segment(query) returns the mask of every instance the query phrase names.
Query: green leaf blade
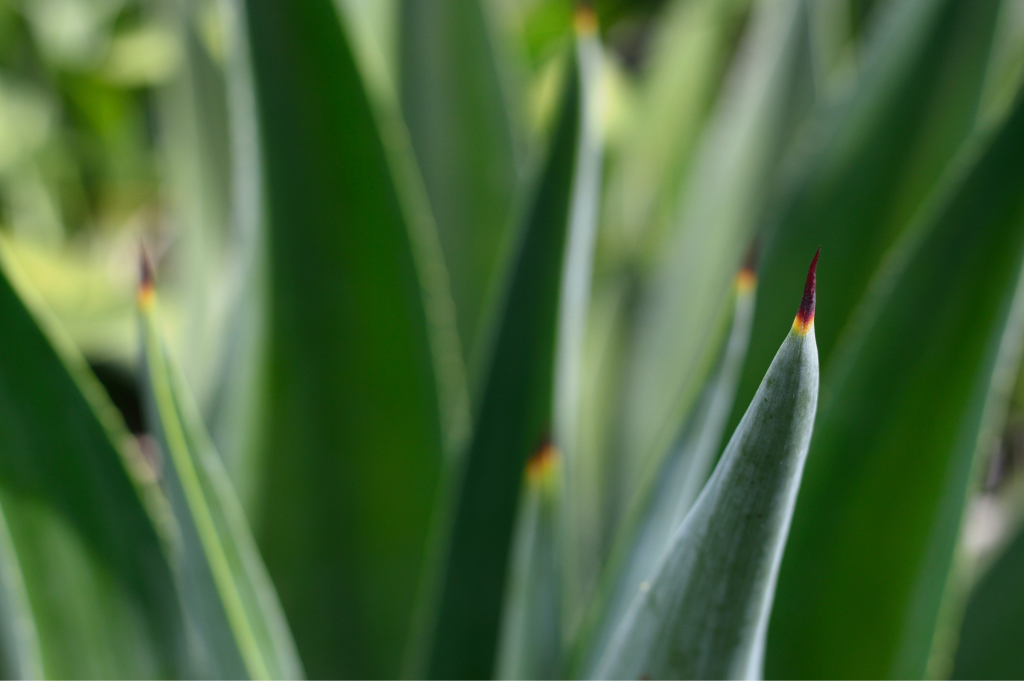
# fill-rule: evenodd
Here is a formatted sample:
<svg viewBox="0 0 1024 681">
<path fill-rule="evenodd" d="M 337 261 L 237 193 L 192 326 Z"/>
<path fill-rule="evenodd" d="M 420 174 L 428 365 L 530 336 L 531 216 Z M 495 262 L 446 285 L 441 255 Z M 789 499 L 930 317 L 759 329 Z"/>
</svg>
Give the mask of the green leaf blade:
<svg viewBox="0 0 1024 681">
<path fill-rule="evenodd" d="M 486 302 L 496 284 L 519 178 L 519 163 L 503 75 L 484 1 L 432 2 L 405 0 L 400 5 L 401 106 L 436 222 L 455 301 L 459 331 L 467 361 L 473 358 L 488 335 L 484 327 Z"/>
<path fill-rule="evenodd" d="M 768 657 L 769 675 L 796 678 L 842 675 L 884 678 L 922 677 L 927 670 L 984 420 L 985 407 L 1024 259 L 1024 108 L 1019 101 L 1003 128 L 964 152 L 943 191 L 892 253 L 872 286 L 872 292 L 825 377 L 826 391 L 780 580 Z"/>
<path fill-rule="evenodd" d="M 550 432 L 557 301 L 568 216 L 578 123 L 578 83 L 575 65 L 571 65 L 547 160 L 522 228 L 517 254 L 509 277 L 507 291 L 472 435 L 457 481 L 445 535 L 439 590 L 432 602 L 424 674 L 432 678 L 482 678 L 492 676 L 510 543 L 523 468 L 527 457 Z"/>
<path fill-rule="evenodd" d="M 444 431 L 438 393 L 443 377 L 435 362 L 431 334 L 439 324 L 425 295 L 426 282 L 416 248 L 417 226 L 431 217 L 406 203 L 399 171 L 406 166 L 392 163 L 394 140 L 365 88 L 337 3 L 330 1 L 247 0 L 245 6 L 260 125 L 268 215 L 267 247 L 269 295 L 267 391 L 259 480 L 254 483 L 254 531 L 288 617 L 307 672 L 314 677 L 393 677 L 399 674 L 412 623 L 445 456 Z"/>
<path fill-rule="evenodd" d="M 561 652 L 561 580 L 558 535 L 560 492 L 561 458 L 553 446 L 547 443 L 527 463 L 522 497 L 518 511 L 512 549 L 508 584 L 503 606 L 495 679 L 557 679 Z"/>
<path fill-rule="evenodd" d="M 88 368 L 24 281 L 5 244 L 0 244 L 4 273 L 0 279 L 0 387 L 0 428 L 5 434 L 0 446 L 0 482 L 18 498 L 16 506 L 43 506 L 60 514 L 66 525 L 55 531 L 53 557 L 71 543 L 74 555 L 93 554 L 86 559 L 96 573 L 110 572 L 96 579 L 108 593 L 115 593 L 143 613 L 147 638 L 164 673 L 185 674 L 187 669 L 184 626 L 176 589 L 158 525 L 162 499 L 150 480 L 144 480 L 139 470 L 149 468 L 140 461 L 142 454 L 130 441 L 119 415 Z M 89 672 L 116 667 L 77 667 L 73 660 L 61 673 L 90 676 Z M 17 548 L 21 512 L 10 507 L 8 517 Z M 58 641 L 61 635 L 49 627 L 40 630 L 45 658 L 51 633 Z M 30 599 L 36 584 L 44 591 L 49 587 L 27 574 Z M 103 650 L 114 658 L 127 653 L 114 649 Z M 80 536 L 65 540 L 68 525 Z M 81 624 L 67 620 L 58 625 L 76 628 Z M 83 593 L 97 584 L 86 578 Z M 27 299 L 35 312 L 35 319 L 21 299 Z M 41 520 L 48 528 L 62 523 Z M 17 277 L 18 293 L 8 277 Z M 59 609 L 54 611 L 54 623 L 62 617 Z M 43 554 L 35 554 L 43 562 L 51 559 Z M 103 626 L 101 621 L 86 626 Z"/>
<path fill-rule="evenodd" d="M 165 352 L 151 282 L 144 282 L 140 295 L 143 319 L 148 418 L 165 454 L 165 485 L 170 487 L 168 495 L 183 535 L 179 557 L 184 599 L 215 676 L 288 679 L 302 677 L 302 669 L 281 608 L 222 463 L 213 447 L 182 377 Z"/>
<path fill-rule="evenodd" d="M 652 580 L 644 583 L 597 669 L 596 678 L 758 678 L 762 672 L 764 645 L 776 579 L 807 454 L 817 406 L 818 363 L 813 324 L 813 263 L 804 304 L 753 400 L 702 493 L 675 534 Z"/>
</svg>

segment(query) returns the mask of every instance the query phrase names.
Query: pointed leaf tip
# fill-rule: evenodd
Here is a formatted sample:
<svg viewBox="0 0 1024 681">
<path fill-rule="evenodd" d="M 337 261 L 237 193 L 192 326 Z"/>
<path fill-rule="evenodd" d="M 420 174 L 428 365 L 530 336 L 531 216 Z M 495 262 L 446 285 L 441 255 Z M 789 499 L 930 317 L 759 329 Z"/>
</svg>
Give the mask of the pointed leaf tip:
<svg viewBox="0 0 1024 681">
<path fill-rule="evenodd" d="M 736 285 L 740 293 L 748 293 L 756 287 L 757 279 L 757 264 L 759 256 L 760 245 L 758 241 L 754 240 L 750 245 L 744 258 L 743 264 L 737 276 Z"/>
<path fill-rule="evenodd" d="M 574 11 L 574 27 L 578 35 L 585 36 L 593 35 L 597 32 L 598 24 L 597 15 L 590 0 L 577 0 Z"/>
<path fill-rule="evenodd" d="M 557 465 L 559 455 L 557 449 L 548 437 L 544 440 L 527 462 L 526 469 L 527 479 L 533 484 L 544 484 L 550 480 L 555 466 Z"/>
<path fill-rule="evenodd" d="M 793 325 L 793 330 L 801 334 L 806 334 L 808 330 L 812 327 L 814 319 L 816 298 L 816 267 L 820 251 L 820 246 L 815 254 L 808 271 L 803 295 L 800 306 Z"/>
<path fill-rule="evenodd" d="M 155 287 L 153 266 L 144 245 L 140 243 L 139 250 L 139 283 L 137 292 L 139 304 L 144 307 L 149 305 L 153 298 Z"/>
</svg>

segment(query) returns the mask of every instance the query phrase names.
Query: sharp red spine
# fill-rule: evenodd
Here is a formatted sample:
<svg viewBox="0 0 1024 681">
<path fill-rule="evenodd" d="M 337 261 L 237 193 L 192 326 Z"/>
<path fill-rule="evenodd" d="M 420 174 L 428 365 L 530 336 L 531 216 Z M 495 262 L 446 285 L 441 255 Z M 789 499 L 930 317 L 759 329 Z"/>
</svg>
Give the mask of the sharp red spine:
<svg viewBox="0 0 1024 681">
<path fill-rule="evenodd" d="M 816 267 L 821 248 L 819 248 L 812 261 L 807 275 L 804 292 L 798 312 L 794 321 L 794 328 L 801 333 L 806 333 L 813 324 L 815 312 L 816 296 Z"/>
</svg>

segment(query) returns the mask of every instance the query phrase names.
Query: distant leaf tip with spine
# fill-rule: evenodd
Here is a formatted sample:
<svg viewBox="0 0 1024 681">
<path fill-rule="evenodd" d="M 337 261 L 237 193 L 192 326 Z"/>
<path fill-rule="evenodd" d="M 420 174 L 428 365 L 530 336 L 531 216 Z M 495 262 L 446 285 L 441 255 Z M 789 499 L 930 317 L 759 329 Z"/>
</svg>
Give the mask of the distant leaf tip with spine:
<svg viewBox="0 0 1024 681">
<path fill-rule="evenodd" d="M 820 246 L 815 254 L 808 271 L 803 295 L 799 309 L 793 323 L 793 331 L 801 335 L 806 335 L 813 326 L 816 301 L 816 267 L 820 251 Z"/>
<path fill-rule="evenodd" d="M 153 266 L 144 246 L 140 243 L 139 250 L 139 283 L 137 293 L 138 303 L 143 309 L 151 306 L 155 296 L 155 284 Z"/>
<path fill-rule="evenodd" d="M 736 284 L 737 292 L 741 294 L 749 293 L 755 289 L 757 284 L 757 274 L 751 269 L 744 266 L 737 275 Z"/>
<path fill-rule="evenodd" d="M 545 485 L 553 479 L 559 456 L 557 448 L 546 438 L 543 443 L 538 447 L 528 461 L 526 467 L 526 478 L 533 485 Z"/>
<path fill-rule="evenodd" d="M 742 265 L 736 279 L 737 292 L 740 294 L 747 294 L 753 291 L 757 285 L 757 264 L 759 253 L 759 242 L 755 239 L 748 248 Z"/>
<path fill-rule="evenodd" d="M 581 0 L 576 3 L 574 14 L 574 27 L 578 36 L 590 36 L 597 33 L 598 23 L 596 12 L 589 1 Z"/>
</svg>

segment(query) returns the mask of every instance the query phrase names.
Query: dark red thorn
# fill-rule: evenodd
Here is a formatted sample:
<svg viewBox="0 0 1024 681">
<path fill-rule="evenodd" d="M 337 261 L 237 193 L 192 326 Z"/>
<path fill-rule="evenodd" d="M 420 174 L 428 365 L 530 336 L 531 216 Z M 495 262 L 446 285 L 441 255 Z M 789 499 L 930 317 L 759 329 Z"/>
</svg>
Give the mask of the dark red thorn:
<svg viewBox="0 0 1024 681">
<path fill-rule="evenodd" d="M 805 328 L 809 327 L 813 321 L 815 312 L 816 296 L 816 267 L 820 251 L 820 246 L 815 254 L 808 271 L 802 300 L 797 315 L 797 319 L 801 326 Z"/>
</svg>

